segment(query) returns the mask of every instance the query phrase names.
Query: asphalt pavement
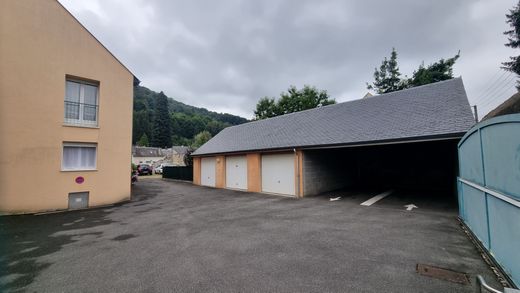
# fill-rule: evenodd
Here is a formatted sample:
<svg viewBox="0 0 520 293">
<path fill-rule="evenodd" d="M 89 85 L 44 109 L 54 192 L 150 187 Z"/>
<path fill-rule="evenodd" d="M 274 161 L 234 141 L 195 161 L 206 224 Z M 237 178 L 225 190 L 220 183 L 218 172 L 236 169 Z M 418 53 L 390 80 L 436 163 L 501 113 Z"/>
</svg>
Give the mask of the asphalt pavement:
<svg viewBox="0 0 520 293">
<path fill-rule="evenodd" d="M 474 292 L 474 277 L 479 273 L 493 286 L 500 288 L 495 278 L 459 225 L 453 203 L 439 202 L 434 197 L 421 201 L 416 195 L 390 195 L 369 206 L 360 206 L 362 202 L 374 195 L 369 193 L 343 192 L 339 201 L 329 201 L 332 194 L 301 199 L 194 186 L 186 183 L 157 179 L 139 181 L 133 188 L 131 202 L 110 207 L 46 215 L 6 216 L 0 218 L 0 291 L 55 292 Z M 464 285 L 421 275 L 416 272 L 416 264 L 425 264 L 466 273 L 472 283 Z M 402 205 L 415 201 L 418 207 L 408 211 Z"/>
</svg>

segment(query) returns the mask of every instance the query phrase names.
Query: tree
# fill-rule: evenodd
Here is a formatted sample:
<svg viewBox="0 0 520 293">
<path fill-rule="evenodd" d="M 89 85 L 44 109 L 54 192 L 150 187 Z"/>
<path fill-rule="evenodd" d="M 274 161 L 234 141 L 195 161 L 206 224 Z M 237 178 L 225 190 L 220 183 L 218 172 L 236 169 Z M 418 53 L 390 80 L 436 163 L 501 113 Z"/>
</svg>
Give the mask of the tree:
<svg viewBox="0 0 520 293">
<path fill-rule="evenodd" d="M 193 156 L 192 158 L 193 149 L 189 148 L 188 148 L 185 155 L 183 159 L 185 166 L 192 166 L 193 164 Z"/>
<path fill-rule="evenodd" d="M 254 112 L 256 119 L 264 119 L 274 117 L 280 115 L 274 98 L 265 97 L 260 99 L 256 106 L 256 110 Z"/>
<path fill-rule="evenodd" d="M 141 111 L 134 111 L 133 116 L 133 134 L 132 143 L 136 143 L 143 135 L 143 134 L 147 134 L 149 138 L 151 134 L 151 126 L 150 119 L 151 113 L 147 110 L 143 110 Z"/>
<path fill-rule="evenodd" d="M 515 6 L 509 10 L 509 14 L 506 14 L 506 23 L 508 23 L 512 29 L 503 33 L 508 36 L 508 42 L 504 45 L 515 49 L 520 47 L 520 2 Z M 512 56 L 509 61 L 503 63 L 503 69 L 516 73 L 518 75 L 520 75 L 520 56 Z M 520 81 L 517 81 L 517 89 L 520 90 Z"/>
<path fill-rule="evenodd" d="M 367 83 L 367 89 L 371 90 L 375 90 L 377 93 L 382 94 L 391 92 L 403 89 L 407 87 L 405 82 L 401 78 L 397 61 L 397 53 L 394 47 L 392 50 L 391 55 L 389 60 L 385 57 L 379 69 L 375 68 L 374 75 L 374 81 L 371 85 Z"/>
<path fill-rule="evenodd" d="M 330 99 L 328 93 L 324 90 L 319 90 L 306 84 L 302 89 L 298 89 L 294 86 L 290 86 L 287 92 L 288 93 L 282 92 L 278 101 L 273 98 L 265 97 L 260 99 L 256 106 L 255 115 L 256 119 L 263 119 L 314 108 L 337 103 L 334 99 Z"/>
<path fill-rule="evenodd" d="M 149 142 L 148 137 L 145 132 L 141 137 L 137 143 L 138 146 L 149 146 Z"/>
<path fill-rule="evenodd" d="M 454 57 L 447 59 L 442 59 L 425 67 L 423 62 L 418 69 L 413 72 L 412 78 L 401 78 L 397 62 L 397 54 L 394 47 L 391 54 L 390 60 L 384 59 L 379 70 L 376 67 L 374 74 L 375 81 L 371 84 L 367 83 L 367 89 L 371 90 L 375 90 L 378 94 L 382 94 L 436 82 L 451 79 L 453 78 L 453 67 L 455 63 L 460 56 L 460 50 Z"/>
<path fill-rule="evenodd" d="M 160 92 L 156 99 L 155 104 L 155 111 L 153 127 L 152 146 L 157 147 L 170 147 L 172 143 L 171 138 L 171 123 L 168 111 L 168 100 L 164 93 Z"/>
<path fill-rule="evenodd" d="M 406 87 L 413 87 L 428 84 L 445 80 L 452 79 L 453 77 L 453 67 L 456 61 L 460 56 L 460 50 L 454 57 L 447 59 L 442 59 L 424 68 L 424 63 L 413 73 L 413 77 L 406 82 Z"/>
<path fill-rule="evenodd" d="M 203 131 L 195 135 L 195 136 L 192 144 L 193 148 L 197 148 L 201 146 L 212 138 L 211 134 L 207 131 Z"/>
</svg>

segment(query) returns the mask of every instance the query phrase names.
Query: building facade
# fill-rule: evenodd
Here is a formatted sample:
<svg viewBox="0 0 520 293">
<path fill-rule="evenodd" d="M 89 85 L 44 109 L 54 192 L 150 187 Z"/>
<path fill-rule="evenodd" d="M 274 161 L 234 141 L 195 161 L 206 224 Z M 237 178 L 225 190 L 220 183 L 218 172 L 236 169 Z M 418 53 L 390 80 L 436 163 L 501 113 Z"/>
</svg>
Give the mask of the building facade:
<svg viewBox="0 0 520 293">
<path fill-rule="evenodd" d="M 457 168 L 457 142 L 474 123 L 474 118 L 460 77 L 450 80 L 368 98 L 317 108 L 252 122 L 226 128 L 193 153 L 193 176 L 194 184 L 212 187 L 277 194 L 294 197 L 310 196 L 338 190 L 425 190 L 448 196 L 455 196 Z"/>
<path fill-rule="evenodd" d="M 119 61 L 57 1 L 28 0 L 24 1 L 9 0 L 2 3 L 0 14 L 0 121 L 0 211 L 4 214 L 27 213 L 100 206 L 130 199 L 130 178 L 133 90 L 133 84 L 138 81 L 129 70 Z"/>
</svg>

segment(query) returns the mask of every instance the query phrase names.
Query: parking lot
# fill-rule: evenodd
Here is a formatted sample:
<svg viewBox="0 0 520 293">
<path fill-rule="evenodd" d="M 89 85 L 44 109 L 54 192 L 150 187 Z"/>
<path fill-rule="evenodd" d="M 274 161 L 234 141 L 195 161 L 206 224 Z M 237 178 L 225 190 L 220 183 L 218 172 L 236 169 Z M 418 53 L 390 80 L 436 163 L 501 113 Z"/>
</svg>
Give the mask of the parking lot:
<svg viewBox="0 0 520 293">
<path fill-rule="evenodd" d="M 421 196 L 396 191 L 370 205 L 360 205 L 381 192 L 333 192 L 322 196 L 299 199 L 194 186 L 188 183 L 151 179 L 140 181 L 133 187 L 133 198 L 131 202 L 115 206 L 90 210 L 33 216 L 12 216 L 0 218 L 1 251 L 0 262 L 2 291 L 55 292 L 132 292 L 136 291 L 159 292 L 446 292 L 474 292 L 474 277 L 479 273 L 494 287 L 500 288 L 494 276 L 463 231 L 456 219 L 456 203 L 431 193 Z M 421 275 L 416 272 L 417 264 L 430 265 L 468 274 L 471 283 L 465 285 Z M 418 207 L 408 210 L 409 203 Z M 334 202 L 329 199 L 342 197 Z"/>
</svg>

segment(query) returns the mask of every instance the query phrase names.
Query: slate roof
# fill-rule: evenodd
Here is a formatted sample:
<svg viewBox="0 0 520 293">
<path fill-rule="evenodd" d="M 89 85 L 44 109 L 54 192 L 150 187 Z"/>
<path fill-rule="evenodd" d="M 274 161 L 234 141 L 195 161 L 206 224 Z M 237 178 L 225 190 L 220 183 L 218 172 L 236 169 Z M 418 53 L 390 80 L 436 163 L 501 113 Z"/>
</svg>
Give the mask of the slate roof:
<svg viewBox="0 0 520 293">
<path fill-rule="evenodd" d="M 195 151 L 193 155 L 203 155 L 223 153 L 281 149 L 285 149 L 340 145 L 358 145 L 381 142 L 447 137 L 461 137 L 475 123 L 461 77 L 449 80 L 363 99 L 336 104 L 243 124 L 226 128 L 205 144 Z"/>
<path fill-rule="evenodd" d="M 188 147 L 184 146 L 172 146 L 172 148 L 171 149 L 176 153 L 180 155 L 184 155 L 188 153 L 189 149 Z"/>
<path fill-rule="evenodd" d="M 495 117 L 510 114 L 520 113 L 520 92 L 515 94 L 498 106 L 482 118 L 482 121 L 485 120 Z"/>
<path fill-rule="evenodd" d="M 134 146 L 132 150 L 132 155 L 135 157 L 163 157 L 166 155 L 164 150 L 160 148 L 150 147 L 144 147 Z"/>
</svg>

